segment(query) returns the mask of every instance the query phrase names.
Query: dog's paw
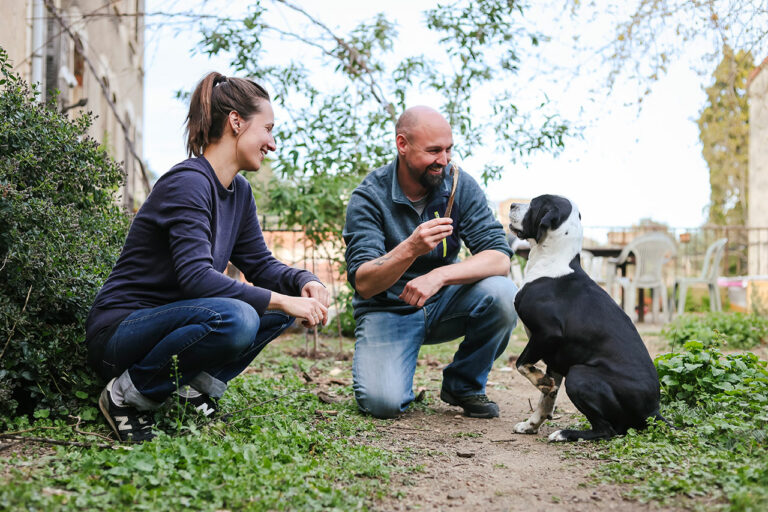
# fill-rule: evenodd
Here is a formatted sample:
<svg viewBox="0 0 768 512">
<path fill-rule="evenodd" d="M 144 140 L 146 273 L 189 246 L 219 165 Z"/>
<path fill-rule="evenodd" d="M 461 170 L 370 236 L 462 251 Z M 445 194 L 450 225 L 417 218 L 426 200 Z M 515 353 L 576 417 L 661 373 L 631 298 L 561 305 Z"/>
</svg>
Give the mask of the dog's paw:
<svg viewBox="0 0 768 512">
<path fill-rule="evenodd" d="M 559 430 L 554 432 L 548 436 L 548 441 L 551 442 L 565 442 L 566 438 L 562 435 L 561 430 Z"/>
<path fill-rule="evenodd" d="M 514 432 L 520 434 L 535 434 L 538 432 L 538 428 L 527 421 L 522 422 L 518 423 L 514 426 Z"/>
</svg>

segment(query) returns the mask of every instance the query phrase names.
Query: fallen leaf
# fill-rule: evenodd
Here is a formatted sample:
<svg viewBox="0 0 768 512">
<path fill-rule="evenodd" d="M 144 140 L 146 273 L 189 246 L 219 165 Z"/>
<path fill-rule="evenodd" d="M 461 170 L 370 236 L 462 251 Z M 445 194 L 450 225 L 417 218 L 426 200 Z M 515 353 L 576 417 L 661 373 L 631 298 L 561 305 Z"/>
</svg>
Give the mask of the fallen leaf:
<svg viewBox="0 0 768 512">
<path fill-rule="evenodd" d="M 318 398 L 321 402 L 328 403 L 328 404 L 333 403 L 339 402 L 340 400 L 339 398 L 335 396 L 320 390 L 318 390 L 316 394 Z"/>
</svg>

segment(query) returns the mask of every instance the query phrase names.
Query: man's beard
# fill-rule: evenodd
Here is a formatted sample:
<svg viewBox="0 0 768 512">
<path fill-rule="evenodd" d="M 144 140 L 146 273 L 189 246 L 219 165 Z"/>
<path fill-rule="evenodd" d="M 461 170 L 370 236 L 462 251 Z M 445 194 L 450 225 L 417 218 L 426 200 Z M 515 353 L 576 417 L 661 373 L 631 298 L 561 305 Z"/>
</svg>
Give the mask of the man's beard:
<svg viewBox="0 0 768 512">
<path fill-rule="evenodd" d="M 430 165 L 419 177 L 419 182 L 423 187 L 429 191 L 433 190 L 439 187 L 442 183 L 444 179 L 444 171 L 437 175 L 429 173 L 432 170 L 443 170 L 443 167 L 439 165 Z"/>
</svg>

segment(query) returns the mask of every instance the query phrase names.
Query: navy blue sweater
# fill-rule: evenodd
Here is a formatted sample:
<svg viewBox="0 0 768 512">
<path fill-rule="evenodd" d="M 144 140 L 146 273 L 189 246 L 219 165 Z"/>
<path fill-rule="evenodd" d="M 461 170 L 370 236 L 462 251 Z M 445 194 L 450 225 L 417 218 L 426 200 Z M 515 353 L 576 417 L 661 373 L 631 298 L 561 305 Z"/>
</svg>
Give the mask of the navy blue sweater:
<svg viewBox="0 0 768 512">
<path fill-rule="evenodd" d="M 208 161 L 203 157 L 189 159 L 175 166 L 158 180 L 151 193 L 134 218 L 121 254 L 109 277 L 97 296 L 86 323 L 86 337 L 89 342 L 97 337 L 103 339 L 104 332 L 112 332 L 125 317 L 136 310 L 155 307 L 181 300 L 208 297 L 223 297 L 239 299 L 253 306 L 259 315 L 263 314 L 271 300 L 271 290 L 296 297 L 307 282 L 318 279 L 310 272 L 290 267 L 274 259 L 263 238 L 250 185 L 243 176 L 237 175 L 228 189 L 220 183 Z M 232 261 L 253 285 L 240 282 L 223 274 L 228 261 Z"/>
</svg>

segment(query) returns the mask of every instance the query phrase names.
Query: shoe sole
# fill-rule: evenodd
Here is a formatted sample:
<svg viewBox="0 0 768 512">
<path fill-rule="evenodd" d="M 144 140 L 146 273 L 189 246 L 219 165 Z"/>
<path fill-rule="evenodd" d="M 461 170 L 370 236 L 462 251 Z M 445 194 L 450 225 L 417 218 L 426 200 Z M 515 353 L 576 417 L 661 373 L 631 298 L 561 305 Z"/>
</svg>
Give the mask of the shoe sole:
<svg viewBox="0 0 768 512">
<path fill-rule="evenodd" d="M 490 419 L 495 418 L 500 415 L 497 413 L 474 413 L 469 411 L 461 406 L 459 402 L 451 395 L 445 391 L 441 391 L 440 399 L 449 405 L 461 407 L 464 411 L 463 415 L 471 418 Z"/>
<path fill-rule="evenodd" d="M 109 399 L 107 395 L 107 391 L 108 390 L 104 389 L 101 394 L 98 401 L 99 408 L 106 419 L 111 428 L 116 435 L 119 441 L 123 441 L 120 435 L 116 425 L 111 417 L 109 413 Z"/>
</svg>

